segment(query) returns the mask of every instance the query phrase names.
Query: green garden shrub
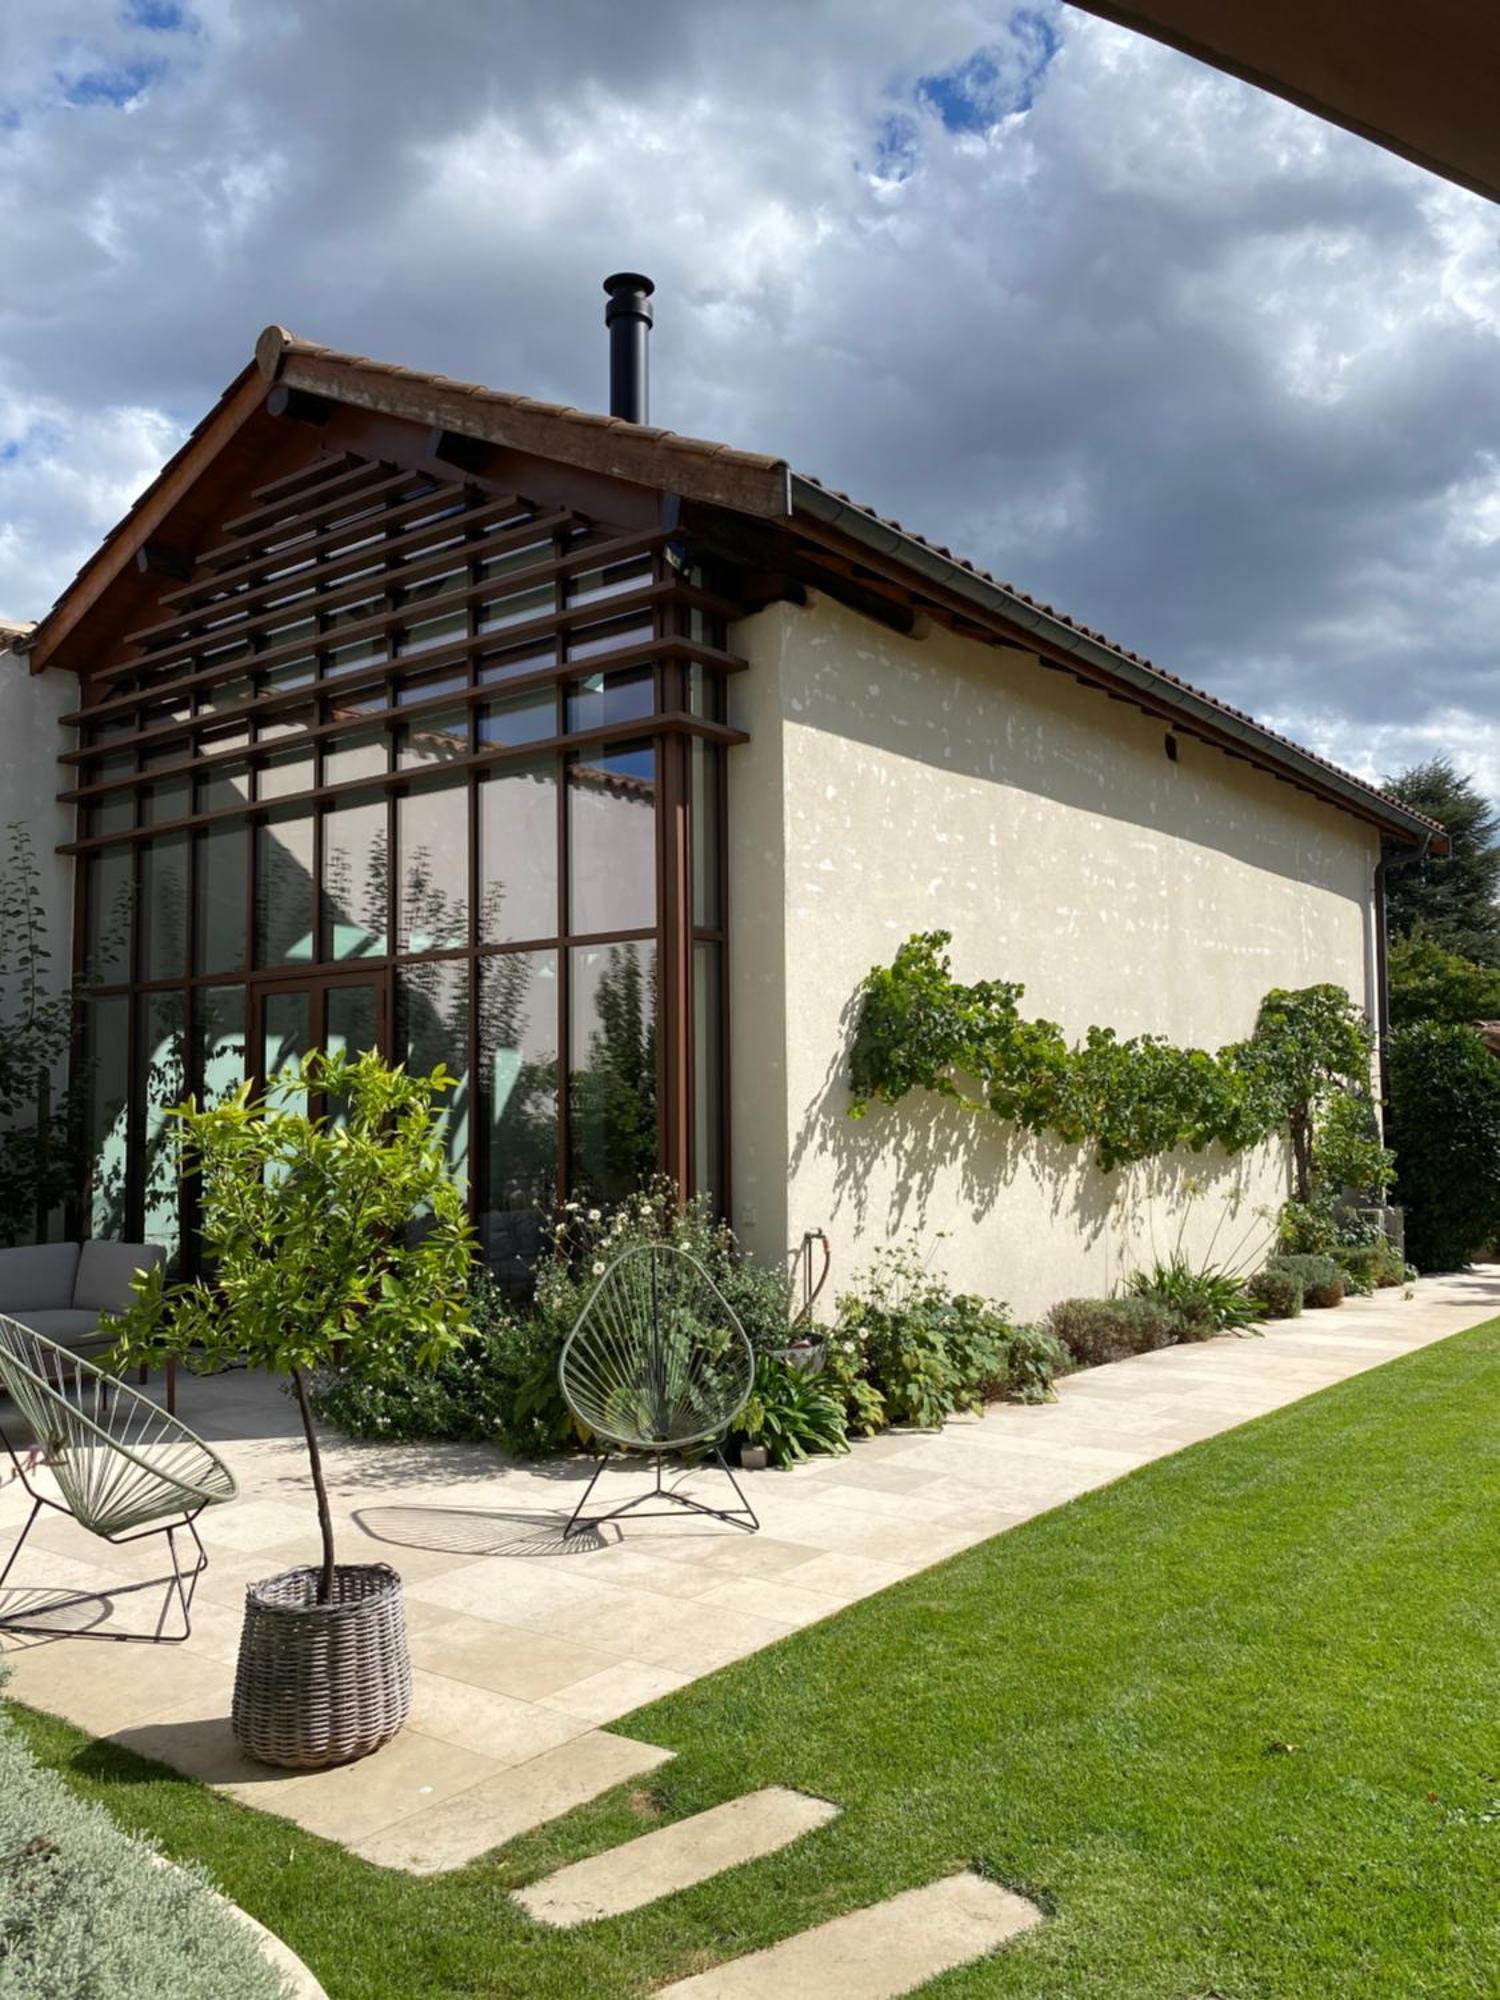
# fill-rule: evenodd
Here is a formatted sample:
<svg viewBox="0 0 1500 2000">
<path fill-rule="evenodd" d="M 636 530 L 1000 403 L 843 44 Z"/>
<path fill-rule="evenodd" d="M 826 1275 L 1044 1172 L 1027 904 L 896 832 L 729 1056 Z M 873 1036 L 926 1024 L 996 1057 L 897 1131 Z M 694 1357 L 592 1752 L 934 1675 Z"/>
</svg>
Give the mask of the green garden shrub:
<svg viewBox="0 0 1500 2000">
<path fill-rule="evenodd" d="M 842 1397 L 819 1373 L 807 1373 L 764 1351 L 757 1356 L 754 1389 L 735 1427 L 735 1437 L 748 1444 L 765 1447 L 770 1465 L 783 1469 L 818 1454 L 838 1454 L 848 1450 L 848 1429 Z"/>
<path fill-rule="evenodd" d="M 1158 1259 L 1149 1270 L 1134 1271 L 1127 1282 L 1130 1295 L 1149 1299 L 1175 1314 L 1181 1326 L 1181 1339 L 1204 1339 L 1219 1331 L 1236 1330 L 1252 1325 L 1262 1316 L 1260 1307 L 1247 1291 L 1245 1281 L 1238 1273 L 1221 1266 L 1196 1266 L 1180 1251 L 1165 1259 Z"/>
<path fill-rule="evenodd" d="M 55 1774 L 36 1765 L 9 1717 L 0 1694 L 0 2000 L 211 2000 L 285 2000 L 286 1986 L 261 1954 L 252 1934 L 212 1895 L 203 1872 L 160 1864 L 153 1845 L 122 1830 L 100 1806 L 75 1797 Z"/>
<path fill-rule="evenodd" d="M 1332 1257 L 1313 1254 L 1280 1254 L 1268 1261 L 1267 1271 L 1295 1277 L 1302 1285 L 1304 1304 L 1309 1308 L 1324 1309 L 1339 1306 L 1345 1295 L 1344 1277 L 1339 1267 Z"/>
<path fill-rule="evenodd" d="M 1080 1367 L 1100 1365 L 1176 1343 L 1183 1338 L 1183 1325 L 1176 1312 L 1154 1299 L 1139 1297 L 1103 1299 L 1067 1299 L 1054 1305 L 1046 1317 L 1047 1330 Z"/>
<path fill-rule="evenodd" d="M 1397 1195 L 1406 1210 L 1406 1252 L 1422 1270 L 1453 1269 L 1467 1264 L 1475 1252 L 1500 1236 L 1500 1065 L 1472 1028 L 1421 1021 L 1398 1029 L 1390 1041 L 1392 1126 L 1398 1161 Z"/>
<path fill-rule="evenodd" d="M 856 1289 L 838 1299 L 839 1321 L 834 1338 L 844 1366 L 878 1392 L 886 1422 L 936 1428 L 957 1410 L 979 1411 L 986 1401 L 1005 1396 L 1028 1402 L 1048 1400 L 1059 1354 L 1033 1329 L 1016 1329 L 999 1304 L 954 1291 L 945 1279 L 927 1269 L 910 1249 L 897 1245 L 880 1252 Z"/>
<path fill-rule="evenodd" d="M 1262 1305 L 1268 1318 L 1287 1319 L 1301 1316 L 1304 1304 L 1303 1279 L 1294 1271 L 1269 1267 L 1251 1277 L 1247 1286 L 1250 1295 Z"/>
</svg>

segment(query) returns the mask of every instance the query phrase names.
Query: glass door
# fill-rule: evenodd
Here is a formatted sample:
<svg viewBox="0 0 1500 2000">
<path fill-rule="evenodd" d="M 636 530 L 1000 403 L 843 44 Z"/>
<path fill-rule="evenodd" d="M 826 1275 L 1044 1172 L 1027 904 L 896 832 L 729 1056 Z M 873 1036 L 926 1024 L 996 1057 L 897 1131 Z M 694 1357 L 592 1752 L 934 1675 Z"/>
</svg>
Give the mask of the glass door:
<svg viewBox="0 0 1500 2000">
<path fill-rule="evenodd" d="M 252 987 L 252 1067 L 275 1099 L 275 1079 L 279 1072 L 315 1047 L 353 1056 L 369 1051 L 388 1052 L 384 977 L 367 974 L 341 974 L 262 981 Z"/>
</svg>

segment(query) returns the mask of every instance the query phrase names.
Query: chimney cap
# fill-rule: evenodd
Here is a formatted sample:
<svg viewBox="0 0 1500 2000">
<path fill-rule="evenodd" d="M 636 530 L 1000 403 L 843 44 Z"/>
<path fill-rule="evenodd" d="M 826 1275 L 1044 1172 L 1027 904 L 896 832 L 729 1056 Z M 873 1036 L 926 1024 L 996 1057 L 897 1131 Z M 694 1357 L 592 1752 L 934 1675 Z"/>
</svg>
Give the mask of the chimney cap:
<svg viewBox="0 0 1500 2000">
<path fill-rule="evenodd" d="M 648 300 L 655 288 L 653 279 L 636 272 L 622 271 L 611 275 L 603 281 L 603 288 L 609 298 L 605 316 L 607 324 L 617 313 L 631 313 L 643 318 L 649 325 L 654 315 Z"/>
</svg>

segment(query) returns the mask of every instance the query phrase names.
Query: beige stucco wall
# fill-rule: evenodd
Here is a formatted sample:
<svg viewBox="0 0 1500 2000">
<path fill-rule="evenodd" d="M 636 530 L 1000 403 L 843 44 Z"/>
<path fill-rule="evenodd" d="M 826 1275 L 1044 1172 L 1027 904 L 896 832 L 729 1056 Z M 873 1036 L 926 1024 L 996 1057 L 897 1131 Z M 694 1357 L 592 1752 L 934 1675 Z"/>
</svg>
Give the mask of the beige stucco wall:
<svg viewBox="0 0 1500 2000">
<path fill-rule="evenodd" d="M 733 684 L 733 718 L 753 739 L 730 755 L 733 1205 L 736 1223 L 759 1254 L 773 1257 L 815 1225 L 833 1238 L 836 1284 L 852 1278 L 881 1243 L 911 1237 L 958 1281 L 1033 1317 L 1062 1295 L 1107 1292 L 1155 1247 L 1169 1250 L 1186 1211 L 1186 1246 L 1202 1256 L 1249 1263 L 1270 1235 L 1263 1215 L 1286 1195 L 1286 1161 L 1277 1145 L 1232 1162 L 1211 1154 L 1105 1177 L 1075 1148 L 1035 1140 L 927 1097 L 849 1120 L 845 1057 L 858 981 L 914 931 L 950 928 L 956 975 L 1023 980 L 1026 1011 L 1050 1016 L 1074 1037 L 1094 1023 L 1211 1047 L 1248 1034 L 1267 988 L 1336 980 L 1368 1007 L 1374 984 L 1372 881 L 1379 839 L 1364 823 L 1186 737 L 1169 762 L 1162 724 L 1024 656 L 935 631 L 912 641 L 820 599 L 805 608 L 774 606 L 736 628 L 730 642 L 753 663 Z"/>
</svg>

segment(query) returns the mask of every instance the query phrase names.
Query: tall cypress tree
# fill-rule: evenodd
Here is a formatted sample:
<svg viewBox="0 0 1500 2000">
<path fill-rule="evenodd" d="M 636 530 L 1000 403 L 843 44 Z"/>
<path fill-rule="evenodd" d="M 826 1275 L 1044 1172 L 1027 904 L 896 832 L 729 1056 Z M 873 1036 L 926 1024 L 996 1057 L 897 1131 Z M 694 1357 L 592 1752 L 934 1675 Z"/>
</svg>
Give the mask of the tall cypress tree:
<svg viewBox="0 0 1500 2000">
<path fill-rule="evenodd" d="M 1396 860 L 1387 871 L 1387 909 L 1390 932 L 1397 937 L 1421 932 L 1448 949 L 1482 965 L 1500 966 L 1500 844 L 1500 814 L 1469 777 L 1460 775 L 1448 757 L 1436 757 L 1384 780 L 1384 788 L 1392 797 L 1444 824 L 1451 843 L 1451 854 Z"/>
</svg>

